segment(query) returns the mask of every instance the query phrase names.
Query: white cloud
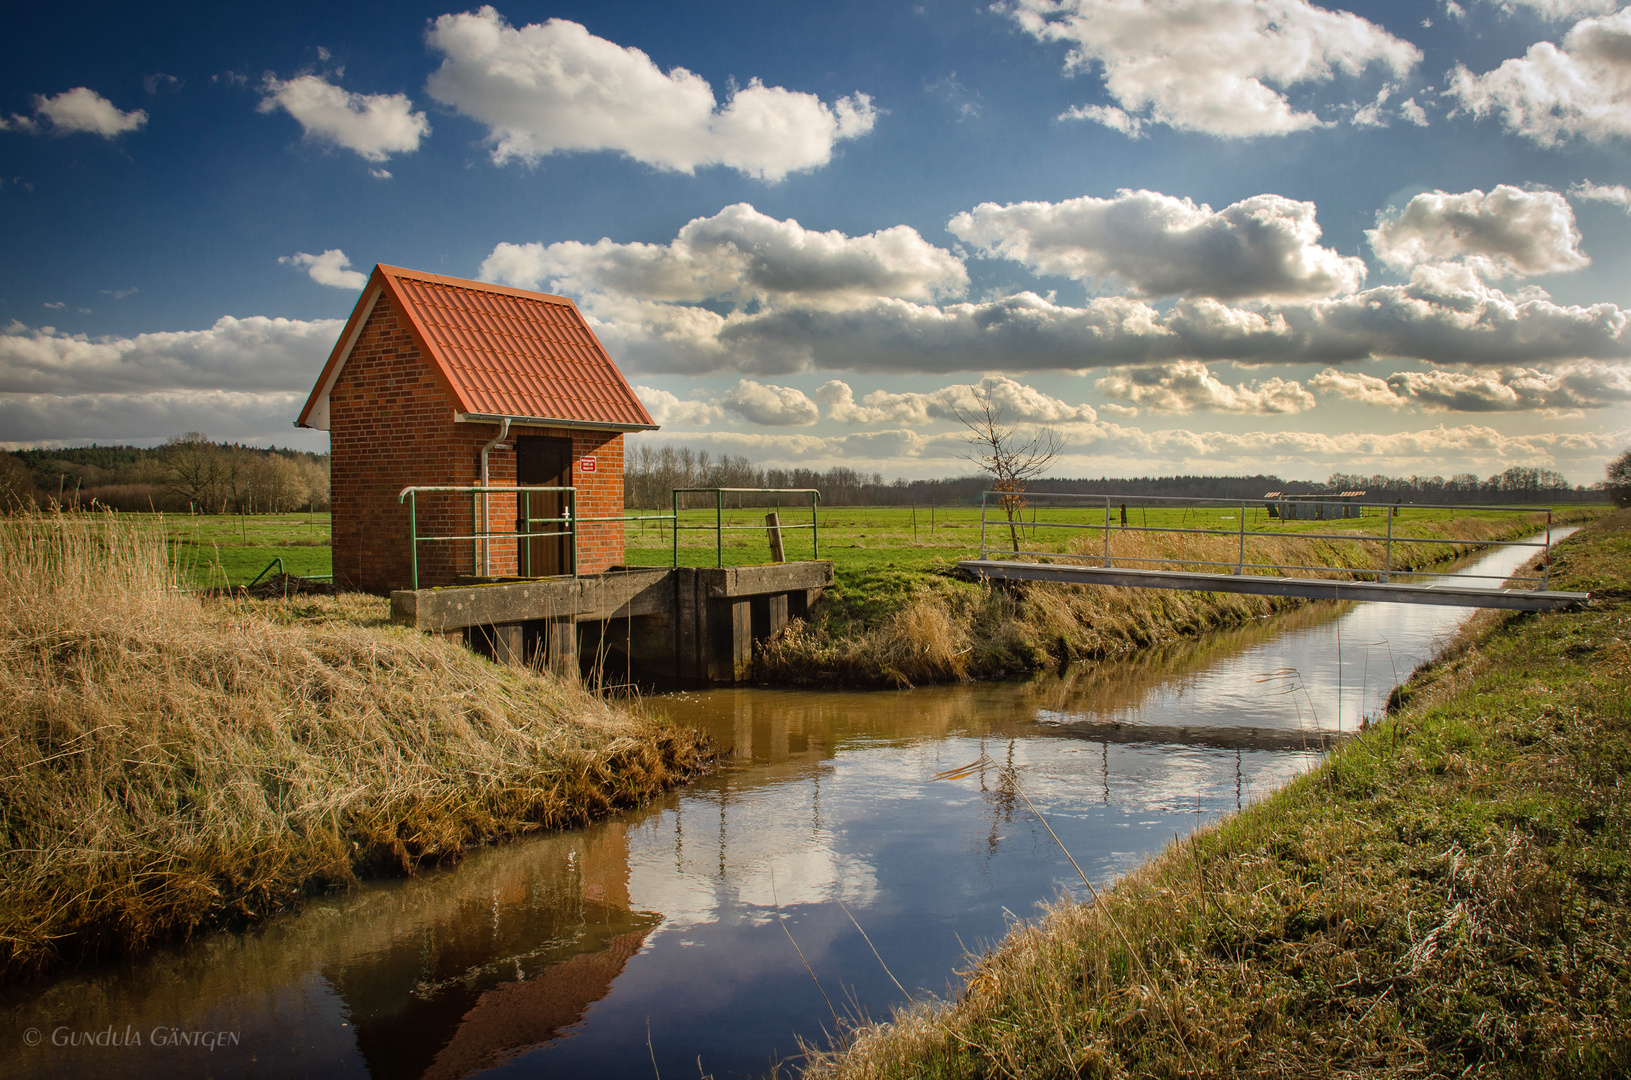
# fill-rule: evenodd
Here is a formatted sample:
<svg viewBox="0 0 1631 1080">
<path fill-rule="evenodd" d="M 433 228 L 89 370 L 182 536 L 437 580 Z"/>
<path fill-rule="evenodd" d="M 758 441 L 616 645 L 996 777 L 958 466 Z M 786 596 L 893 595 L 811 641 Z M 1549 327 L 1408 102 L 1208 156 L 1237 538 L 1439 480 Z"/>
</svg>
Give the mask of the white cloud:
<svg viewBox="0 0 1631 1080">
<path fill-rule="evenodd" d="M 88 442 L 150 444 L 193 430 L 251 444 L 299 445 L 326 450 L 326 440 L 290 427 L 306 397 L 306 392 L 245 392 L 218 390 L 181 390 L 121 394 L 16 394 L 0 392 L 0 431 L 6 433 L 0 449 L 50 445 L 74 445 Z"/>
<path fill-rule="evenodd" d="M 1494 371 L 1439 369 L 1423 372 L 1399 372 L 1386 379 L 1328 369 L 1308 381 L 1315 390 L 1353 401 L 1396 408 L 1414 406 L 1423 410 L 1461 412 L 1568 411 L 1621 406 L 1631 401 L 1631 368 L 1623 364 L 1582 363 L 1557 366 L 1549 370 L 1516 368 Z"/>
<path fill-rule="evenodd" d="M 1175 363 L 1146 367 L 1116 369 L 1096 382 L 1095 387 L 1107 397 L 1129 402 L 1150 412 L 1182 414 L 1198 411 L 1253 415 L 1295 414 L 1315 407 L 1315 399 L 1297 382 L 1274 377 L 1261 383 L 1230 385 L 1218 380 L 1203 362 L 1180 361 Z"/>
<path fill-rule="evenodd" d="M 316 74 L 305 74 L 283 82 L 268 73 L 263 84 L 265 95 L 257 110 L 268 115 L 281 107 L 301 124 L 306 140 L 327 142 L 354 151 L 366 161 L 383 162 L 392 154 L 414 153 L 431 129 L 424 112 L 412 112 L 412 101 L 404 94 L 364 95 L 335 86 Z"/>
<path fill-rule="evenodd" d="M 379 168 L 371 168 L 369 171 L 370 175 L 377 179 L 391 179 L 393 175 L 390 170 Z"/>
<path fill-rule="evenodd" d="M 1622 0 L 1488 0 L 1509 15 L 1521 9 L 1528 9 L 1545 18 L 1554 19 L 1576 18 L 1587 15 L 1613 13 Z"/>
<path fill-rule="evenodd" d="M 1137 134 L 1135 121 L 1228 137 L 1281 134 L 1322 125 L 1315 113 L 1295 109 L 1284 91 L 1292 86 L 1329 81 L 1337 70 L 1356 76 L 1375 62 L 1402 78 L 1422 57 L 1416 47 L 1352 13 L 1322 9 L 1302 0 L 1015 0 L 1003 9 L 1026 31 L 1040 40 L 1068 43 L 1067 70 L 1079 70 L 1102 64 L 1106 89 L 1122 111 L 1123 120 L 1105 111 L 1079 115 Z"/>
<path fill-rule="evenodd" d="M 1572 185 L 1568 194 L 1578 200 L 1609 202 L 1619 206 L 1631 214 L 1631 188 L 1624 185 L 1602 185 L 1586 180 Z"/>
<path fill-rule="evenodd" d="M 818 408 L 802 391 L 791 387 L 761 384 L 750 379 L 741 379 L 737 386 L 724 394 L 720 400 L 724 408 L 754 423 L 764 426 L 806 426 L 816 423 L 820 417 Z"/>
<path fill-rule="evenodd" d="M 1126 111 L 1115 106 L 1095 105 L 1079 105 L 1071 108 L 1061 115 L 1058 119 L 1081 120 L 1096 123 L 1122 133 L 1132 139 L 1143 138 L 1145 121 L 1129 115 Z"/>
<path fill-rule="evenodd" d="M 323 285 L 350 290 L 362 289 L 369 277 L 360 271 L 349 270 L 350 260 L 341 249 L 329 249 L 318 255 L 300 252 L 292 256 L 280 256 L 278 263 L 306 269 L 311 280 Z"/>
<path fill-rule="evenodd" d="M 1027 202 L 1001 206 L 989 202 L 951 218 L 947 231 L 989 255 L 1012 259 L 1037 273 L 1062 275 L 1082 280 L 1118 281 L 1142 296 L 1195 295 L 1222 298 L 1325 295 L 1354 291 L 1365 278 L 1364 262 L 1317 245 L 1321 233 L 1314 204 L 1270 194 L 1257 195 L 1214 212 L 1209 206 L 1155 192 L 1122 190 L 1112 199 L 1085 197 L 1057 203 Z"/>
<path fill-rule="evenodd" d="M 305 393 L 318 374 L 343 325 L 339 320 L 302 321 L 258 316 L 241 318 L 224 316 L 207 330 L 149 333 L 129 338 L 94 338 L 60 333 L 50 327 L 32 329 L 15 322 L 0 334 L 0 393 L 60 395 L 178 390 L 281 391 Z"/>
<path fill-rule="evenodd" d="M 531 163 L 556 152 L 613 150 L 658 168 L 690 173 L 700 166 L 722 165 L 769 182 L 829 163 L 836 143 L 870 133 L 878 115 L 867 94 L 858 93 L 827 104 L 815 95 L 762 84 L 757 78 L 731 93 L 721 107 L 706 79 L 679 66 L 664 74 L 645 52 L 594 36 L 582 25 L 561 19 L 514 28 L 490 5 L 476 12 L 440 16 L 427 34 L 428 44 L 445 58 L 426 84 L 431 96 L 488 126 L 494 163 L 518 160 Z"/>
<path fill-rule="evenodd" d="M 724 412 L 719 406 L 707 401 L 681 399 L 671 392 L 643 385 L 633 385 L 633 389 L 656 423 L 662 426 L 704 426 L 718 420 Z"/>
<path fill-rule="evenodd" d="M 1074 405 L 1004 376 L 988 376 L 976 384 L 953 384 L 931 392 L 894 393 L 880 390 L 869 392 L 858 404 L 849 385 L 841 380 L 829 380 L 814 392 L 829 419 L 851 423 L 872 424 L 888 422 L 925 425 L 933 421 L 960 422 L 960 416 L 975 416 L 988 400 L 1008 423 L 1049 424 L 1097 420 L 1097 413 L 1087 404 Z"/>
<path fill-rule="evenodd" d="M 146 124 L 148 116 L 145 110 L 121 111 L 108 100 L 89 88 L 81 86 L 51 96 L 33 95 L 34 118 L 13 114 L 9 120 L 0 117 L 0 131 L 13 130 L 34 133 L 40 132 L 42 119 L 57 133 L 89 133 L 111 138 L 123 133 L 136 130 Z"/>
<path fill-rule="evenodd" d="M 1549 191 L 1526 191 L 1502 184 L 1487 194 L 1479 190 L 1453 194 L 1438 191 L 1415 195 L 1401 213 L 1379 215 L 1376 229 L 1365 231 L 1372 248 L 1384 263 L 1404 271 L 1426 263 L 1460 260 L 1483 277 L 1523 276 L 1574 271 L 1588 266 L 1590 259 L 1578 249 L 1581 238 L 1571 207 L 1561 194 Z"/>
<path fill-rule="evenodd" d="M 1631 7 L 1616 14 L 1580 20 L 1564 37 L 1561 48 L 1546 41 L 1532 45 L 1524 57 L 1508 59 L 1497 69 L 1479 76 L 1459 64 L 1453 73 L 1446 93 L 1475 116 L 1498 114 L 1507 128 L 1548 147 L 1575 136 L 1598 141 L 1631 134 L 1631 11 Z"/>
<path fill-rule="evenodd" d="M 902 225 L 857 237 L 805 229 L 795 220 L 778 221 L 744 203 L 726 207 L 713 217 L 692 219 L 669 245 L 614 242 L 498 245 L 477 271 L 483 278 L 536 289 L 546 282 L 558 290 L 687 302 L 724 298 L 742 303 L 776 300 L 814 306 L 845 307 L 880 295 L 924 300 L 963 294 L 968 282 L 966 268 L 953 254 L 926 242 L 913 228 Z"/>
<path fill-rule="evenodd" d="M 1407 99 L 1400 104 L 1399 110 L 1401 118 L 1418 127 L 1429 127 L 1429 121 L 1424 108 L 1412 98 Z"/>
</svg>

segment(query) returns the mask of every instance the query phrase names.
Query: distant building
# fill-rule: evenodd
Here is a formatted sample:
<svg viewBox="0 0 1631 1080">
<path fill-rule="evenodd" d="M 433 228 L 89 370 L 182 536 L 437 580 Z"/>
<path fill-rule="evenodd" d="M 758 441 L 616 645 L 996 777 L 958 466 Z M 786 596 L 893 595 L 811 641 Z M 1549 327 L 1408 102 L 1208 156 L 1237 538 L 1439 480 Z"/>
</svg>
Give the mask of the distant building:
<svg viewBox="0 0 1631 1080">
<path fill-rule="evenodd" d="M 1359 502 L 1368 492 L 1364 490 L 1349 490 L 1338 492 L 1291 495 L 1278 491 L 1266 493 L 1263 497 L 1270 517 L 1286 520 L 1326 520 L 1361 517 L 1363 509 Z"/>
<path fill-rule="evenodd" d="M 477 532 L 515 532 L 519 508 L 516 495 L 418 495 L 416 532 L 422 537 L 464 537 L 458 540 L 432 539 L 419 543 L 419 585 L 428 588 L 471 578 L 597 573 L 624 561 L 622 520 L 623 509 L 623 434 L 657 427 L 576 307 L 568 298 L 381 265 L 375 267 L 295 425 L 330 431 L 334 579 L 341 586 L 380 594 L 409 587 L 412 574 L 409 511 L 397 498 L 405 486 L 477 486 L 485 481 L 493 486 L 534 485 L 577 488 L 575 508 L 561 495 L 534 494 L 527 509 L 532 518 L 574 518 L 577 567 L 570 535 L 482 542 L 470 538 Z M 558 526 L 535 525 L 531 531 L 569 531 Z"/>
</svg>

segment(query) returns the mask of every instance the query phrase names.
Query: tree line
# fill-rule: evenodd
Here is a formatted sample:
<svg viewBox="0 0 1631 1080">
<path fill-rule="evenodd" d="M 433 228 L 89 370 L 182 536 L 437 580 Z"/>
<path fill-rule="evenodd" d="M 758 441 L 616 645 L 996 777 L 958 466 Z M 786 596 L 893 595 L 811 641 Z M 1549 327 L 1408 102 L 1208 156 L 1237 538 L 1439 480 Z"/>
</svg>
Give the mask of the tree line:
<svg viewBox="0 0 1631 1080">
<path fill-rule="evenodd" d="M 1442 477 L 1333 474 L 1323 483 L 1292 481 L 1268 474 L 1232 477 L 1193 475 L 1127 478 L 1037 478 L 1028 485 L 1032 492 L 1183 498 L 1256 499 L 1275 491 L 1296 495 L 1364 489 L 1367 501 L 1430 504 L 1463 503 L 1550 503 L 1600 501 L 1607 497 L 1604 483 L 1572 487 L 1558 471 L 1516 466 L 1482 480 L 1471 473 Z M 816 488 L 828 505 L 929 505 L 979 504 L 982 492 L 992 488 L 992 477 L 979 475 L 924 480 L 886 479 L 879 473 L 838 466 L 827 470 L 762 468 L 740 455 L 717 455 L 686 447 L 638 445 L 625 454 L 625 501 L 631 508 L 662 509 L 670 507 L 673 488 Z M 788 501 L 788 497 L 734 495 L 726 505 L 760 505 Z M 701 505 L 701 496 L 686 505 Z"/>
<path fill-rule="evenodd" d="M 215 441 L 197 432 L 175 437 L 158 447 L 102 446 L 26 449 L 0 454 L 0 510 L 59 507 L 64 509 L 105 507 L 128 512 L 150 511 L 259 514 L 329 509 L 329 455 L 284 448 L 262 448 Z"/>
</svg>

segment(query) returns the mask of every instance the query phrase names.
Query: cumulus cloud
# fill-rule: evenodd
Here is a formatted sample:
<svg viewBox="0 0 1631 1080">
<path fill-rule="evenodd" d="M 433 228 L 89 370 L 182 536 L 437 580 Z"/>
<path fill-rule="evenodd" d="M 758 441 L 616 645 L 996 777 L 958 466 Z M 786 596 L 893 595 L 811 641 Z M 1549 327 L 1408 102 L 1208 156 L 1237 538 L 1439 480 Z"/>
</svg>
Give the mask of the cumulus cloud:
<svg viewBox="0 0 1631 1080">
<path fill-rule="evenodd" d="M 1498 115 L 1507 129 L 1548 147 L 1573 137 L 1601 141 L 1631 133 L 1631 8 L 1599 18 L 1583 18 L 1564 36 L 1561 47 L 1548 42 L 1534 43 L 1523 57 L 1507 59 L 1497 69 L 1478 76 L 1461 64 L 1453 71 L 1446 93 L 1474 116 Z"/>
<path fill-rule="evenodd" d="M 351 262 L 341 249 L 329 249 L 318 255 L 301 252 L 291 256 L 280 256 L 278 263 L 306 269 L 311 280 L 323 285 L 350 290 L 361 289 L 367 282 L 367 275 L 362 272 L 348 269 Z"/>
<path fill-rule="evenodd" d="M 224 316 L 206 330 L 150 333 L 135 336 L 94 338 L 61 333 L 50 327 L 31 328 L 15 322 L 0 335 L 0 394 L 51 394 L 150 392 L 163 390 L 306 391 L 321 368 L 343 324 L 338 320 L 299 321 L 281 318 Z"/>
<path fill-rule="evenodd" d="M 985 254 L 1015 260 L 1037 273 L 1062 275 L 1081 280 L 1116 281 L 1142 296 L 1195 295 L 1225 299 L 1325 295 L 1354 291 L 1365 280 L 1364 262 L 1317 245 L 1321 233 L 1314 204 L 1270 194 L 1257 195 L 1214 212 L 1210 206 L 1146 190 L 1122 190 L 1113 199 L 1086 197 L 1060 202 L 986 203 L 952 218 L 947 230 Z"/>
<path fill-rule="evenodd" d="M 1143 122 L 1226 137 L 1277 135 L 1323 125 L 1314 112 L 1296 110 L 1285 92 L 1290 87 L 1329 81 L 1337 71 L 1356 76 L 1375 63 L 1402 78 L 1421 60 L 1420 50 L 1357 15 L 1326 10 L 1302 0 L 1014 0 L 1004 9 L 1024 30 L 1040 40 L 1068 44 L 1067 71 L 1102 65 L 1105 87 L 1119 108 L 1079 109 L 1072 113 L 1136 135 Z"/>
<path fill-rule="evenodd" d="M 1631 367 L 1621 364 L 1582 363 L 1557 366 L 1551 369 L 1516 368 L 1494 371 L 1439 369 L 1423 372 L 1401 372 L 1384 379 L 1373 376 L 1327 369 L 1308 381 L 1313 389 L 1349 400 L 1394 408 L 1412 406 L 1428 411 L 1472 412 L 1567 411 L 1613 407 L 1631 402 Z"/>
<path fill-rule="evenodd" d="M 1096 388 L 1107 397 L 1128 402 L 1151 412 L 1181 414 L 1199 411 L 1254 415 L 1295 414 L 1315 407 L 1315 399 L 1297 382 L 1275 377 L 1261 383 L 1230 385 L 1216 378 L 1204 363 L 1196 361 L 1180 361 L 1170 364 L 1147 367 L 1117 369 L 1095 382 Z"/>
<path fill-rule="evenodd" d="M 1586 180 L 1573 185 L 1569 190 L 1569 195 L 1578 200 L 1608 202 L 1619 206 L 1631 214 L 1631 188 L 1624 185 L 1602 185 Z"/>
<path fill-rule="evenodd" d="M 126 132 L 133 131 L 146 124 L 149 115 L 143 110 L 121 111 L 108 100 L 89 88 L 81 86 L 51 96 L 33 95 L 34 116 L 30 117 L 14 114 L 8 119 L 0 118 L 0 131 L 13 130 L 38 134 L 47 128 L 56 133 L 91 133 L 110 139 Z"/>
<path fill-rule="evenodd" d="M 749 379 L 741 379 L 737 386 L 724 394 L 720 400 L 724 408 L 753 423 L 765 426 L 806 426 L 816 423 L 820 417 L 818 407 L 802 391 L 791 387 L 761 384 Z"/>
<path fill-rule="evenodd" d="M 806 229 L 793 219 L 779 221 L 744 203 L 726 207 L 713 217 L 692 219 L 669 244 L 616 243 L 604 238 L 594 244 L 563 242 L 550 245 L 500 243 L 477 271 L 482 278 L 534 289 L 544 284 L 570 292 L 633 296 L 651 300 L 693 302 L 722 298 L 742 303 L 780 300 L 821 307 L 846 307 L 864 299 L 886 296 L 924 300 L 963 294 L 969 282 L 965 266 L 954 255 L 925 241 L 914 229 L 902 225 L 857 237 Z"/>
<path fill-rule="evenodd" d="M 633 390 L 652 417 L 654 422 L 661 426 L 705 426 L 720 418 L 724 411 L 717 405 L 707 401 L 681 399 L 669 391 L 642 385 L 633 385 Z"/>
<path fill-rule="evenodd" d="M 1510 14 L 1522 9 L 1531 11 L 1545 18 L 1556 19 L 1576 18 L 1587 15 L 1613 13 L 1618 7 L 1621 0 L 1489 0 L 1505 13 Z"/>
<path fill-rule="evenodd" d="M 954 384 L 929 392 L 894 393 L 881 390 L 870 392 L 857 403 L 851 387 L 841 380 L 829 380 L 815 391 L 815 397 L 831 420 L 863 424 L 891 422 L 924 425 L 934 421 L 960 422 L 960 417 L 977 415 L 988 401 L 1007 423 L 1052 424 L 1097 420 L 1097 413 L 1087 404 L 1073 405 L 1005 376 L 988 376 L 976 384 Z"/>
<path fill-rule="evenodd" d="M 1423 264 L 1459 260 L 1483 277 L 1503 277 L 1566 272 L 1585 268 L 1591 261 L 1578 247 L 1581 238 L 1571 207 L 1561 194 L 1549 191 L 1526 191 L 1502 184 L 1486 194 L 1479 189 L 1453 195 L 1439 190 L 1414 196 L 1402 212 L 1380 214 L 1376 228 L 1365 232 L 1371 246 L 1383 263 L 1404 271 Z"/>
<path fill-rule="evenodd" d="M 722 165 L 770 182 L 829 163 L 837 142 L 869 133 L 878 114 L 867 94 L 857 93 L 828 104 L 815 95 L 762 84 L 757 78 L 731 92 L 721 106 L 706 79 L 680 66 L 665 73 L 642 51 L 593 36 L 584 26 L 561 18 L 514 28 L 490 5 L 477 11 L 439 16 L 427 35 L 428 44 L 444 58 L 426 85 L 433 98 L 488 126 L 493 162 L 533 162 L 557 152 L 613 150 L 658 168 L 691 173 L 699 166 Z"/>
<path fill-rule="evenodd" d="M 244 440 L 291 443 L 292 421 L 340 331 L 340 320 L 301 321 L 259 317 L 223 317 L 208 329 L 98 338 L 60 333 L 50 327 L 30 328 L 15 322 L 0 333 L 0 430 L 23 445 L 48 440 L 153 441 L 190 430 L 227 431 Z"/>
<path fill-rule="evenodd" d="M 262 87 L 265 95 L 257 109 L 267 115 L 281 108 L 299 122 L 308 141 L 327 142 L 355 152 L 366 161 L 383 162 L 393 154 L 413 153 L 431 129 L 424 112 L 415 112 L 407 94 L 369 95 L 348 91 L 313 73 L 282 81 L 268 73 Z"/>
</svg>

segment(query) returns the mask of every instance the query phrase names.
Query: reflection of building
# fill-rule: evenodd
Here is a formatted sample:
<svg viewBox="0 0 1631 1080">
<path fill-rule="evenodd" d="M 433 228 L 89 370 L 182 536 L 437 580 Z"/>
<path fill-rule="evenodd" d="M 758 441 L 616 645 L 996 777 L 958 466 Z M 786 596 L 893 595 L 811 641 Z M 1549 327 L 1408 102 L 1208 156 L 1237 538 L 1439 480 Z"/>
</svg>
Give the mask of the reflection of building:
<svg viewBox="0 0 1631 1080">
<path fill-rule="evenodd" d="M 456 1077 L 497 1065 L 516 1054 L 550 1042 L 581 1019 L 590 1006 L 604 997 L 661 917 L 628 910 L 628 835 L 621 824 L 535 842 L 551 850 L 548 863 L 492 880 L 485 894 L 466 894 L 456 908 L 393 939 L 388 946 L 325 969 L 327 979 L 349 1008 L 359 1047 L 374 1078 L 401 1076 Z"/>
</svg>

